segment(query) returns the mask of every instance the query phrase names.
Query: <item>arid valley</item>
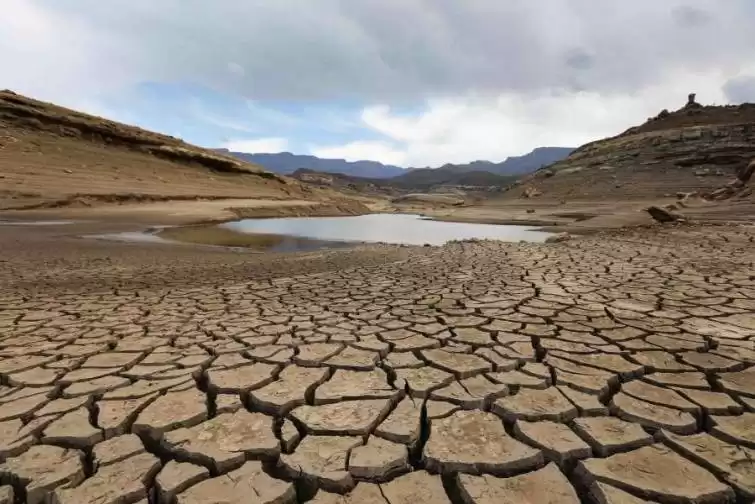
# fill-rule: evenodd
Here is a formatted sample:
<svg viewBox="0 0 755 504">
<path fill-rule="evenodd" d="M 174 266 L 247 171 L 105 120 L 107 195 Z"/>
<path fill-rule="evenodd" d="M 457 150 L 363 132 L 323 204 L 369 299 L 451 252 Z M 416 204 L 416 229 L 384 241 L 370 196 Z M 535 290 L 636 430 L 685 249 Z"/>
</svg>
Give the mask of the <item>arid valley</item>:
<svg viewBox="0 0 755 504">
<path fill-rule="evenodd" d="M 498 186 L 461 183 L 411 188 L 325 174 L 280 175 L 222 153 L 195 147 L 178 139 L 94 117 L 4 91 L 0 99 L 0 504 L 131 504 L 270 503 L 369 504 L 449 503 L 612 504 L 743 503 L 755 500 L 755 195 L 755 105 L 708 107 L 692 102 L 613 137 L 580 147 L 564 159 Z M 545 243 L 462 239 L 439 246 L 369 243 L 287 252 L 267 249 L 278 238 L 232 232 L 216 224 L 246 218 L 366 215 L 375 213 L 420 214 L 439 221 L 529 225 L 553 233 Z"/>
</svg>

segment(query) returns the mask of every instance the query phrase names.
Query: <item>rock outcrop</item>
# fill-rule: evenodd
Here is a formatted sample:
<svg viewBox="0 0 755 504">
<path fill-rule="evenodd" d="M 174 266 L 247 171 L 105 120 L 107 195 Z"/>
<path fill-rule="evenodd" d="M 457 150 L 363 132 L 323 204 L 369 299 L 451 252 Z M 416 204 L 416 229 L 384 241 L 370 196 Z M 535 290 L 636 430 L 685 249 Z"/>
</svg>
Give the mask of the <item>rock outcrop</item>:
<svg viewBox="0 0 755 504">
<path fill-rule="evenodd" d="M 541 199 L 586 199 L 595 200 L 656 198 L 683 192 L 710 193 L 722 187 L 729 180 L 735 178 L 745 183 L 752 178 L 755 167 L 750 161 L 755 158 L 755 104 L 744 104 L 736 106 L 704 106 L 696 102 L 693 94 L 686 105 L 675 112 L 663 111 L 640 126 L 634 127 L 617 136 L 589 143 L 577 149 L 565 159 L 535 172 L 510 189 L 507 194 L 513 198 L 527 197 L 527 192 L 538 191 Z"/>
</svg>

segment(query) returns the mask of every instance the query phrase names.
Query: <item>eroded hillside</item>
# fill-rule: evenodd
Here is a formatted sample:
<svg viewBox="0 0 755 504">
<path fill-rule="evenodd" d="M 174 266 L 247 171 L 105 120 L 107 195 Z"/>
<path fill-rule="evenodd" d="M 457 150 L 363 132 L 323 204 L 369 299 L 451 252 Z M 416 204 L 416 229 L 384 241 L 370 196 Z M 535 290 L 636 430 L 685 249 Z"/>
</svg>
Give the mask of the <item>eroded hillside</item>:
<svg viewBox="0 0 755 504">
<path fill-rule="evenodd" d="M 265 197 L 282 198 L 301 194 L 301 184 L 268 172 L 256 165 L 194 146 L 175 138 L 78 112 L 22 96 L 9 91 L 0 91 L 0 207 L 15 207 L 49 201 L 72 199 L 82 204 L 100 200 L 145 199 L 248 197 Z"/>
<path fill-rule="evenodd" d="M 681 192 L 706 192 L 722 186 L 734 177 L 736 170 L 755 158 L 755 103 L 736 106 L 704 106 L 692 102 L 674 112 L 663 111 L 643 124 L 614 137 L 586 144 L 573 152 L 570 156 L 523 179 L 509 194 L 515 197 L 529 196 L 544 199 L 642 199 L 660 197 Z"/>
</svg>

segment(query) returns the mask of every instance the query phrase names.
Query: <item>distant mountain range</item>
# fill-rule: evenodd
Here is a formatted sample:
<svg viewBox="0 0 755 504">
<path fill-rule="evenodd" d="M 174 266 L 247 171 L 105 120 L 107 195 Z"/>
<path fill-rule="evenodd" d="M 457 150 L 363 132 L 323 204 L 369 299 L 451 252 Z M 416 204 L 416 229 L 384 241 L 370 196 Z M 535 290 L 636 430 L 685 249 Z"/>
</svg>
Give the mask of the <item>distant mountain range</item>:
<svg viewBox="0 0 755 504">
<path fill-rule="evenodd" d="M 298 155 L 287 152 L 275 154 L 254 154 L 228 151 L 227 149 L 218 149 L 218 151 L 232 155 L 238 158 L 261 166 L 269 171 L 281 174 L 289 175 L 300 169 L 305 169 L 328 173 L 337 173 L 365 178 L 391 178 L 405 173 L 406 169 L 396 166 L 388 165 L 373 161 L 363 161 L 351 162 L 341 159 L 323 159 L 308 155 Z"/>
<path fill-rule="evenodd" d="M 526 174 L 565 158 L 575 149 L 566 147 L 540 147 L 525 155 L 510 157 L 502 162 L 476 161 L 466 164 L 447 164 L 438 168 L 404 168 L 373 161 L 361 161 L 351 162 L 341 159 L 323 159 L 307 155 L 298 155 L 286 152 L 277 154 L 252 154 L 228 151 L 227 149 L 217 149 L 217 151 L 232 155 L 240 159 L 257 164 L 275 173 L 290 175 L 298 170 L 303 169 L 326 173 L 337 173 L 357 177 L 372 179 L 389 179 L 397 177 L 401 178 L 420 179 L 428 177 L 428 171 L 433 172 L 438 170 L 459 175 L 474 172 L 486 172 L 504 176 L 512 176 Z"/>
</svg>

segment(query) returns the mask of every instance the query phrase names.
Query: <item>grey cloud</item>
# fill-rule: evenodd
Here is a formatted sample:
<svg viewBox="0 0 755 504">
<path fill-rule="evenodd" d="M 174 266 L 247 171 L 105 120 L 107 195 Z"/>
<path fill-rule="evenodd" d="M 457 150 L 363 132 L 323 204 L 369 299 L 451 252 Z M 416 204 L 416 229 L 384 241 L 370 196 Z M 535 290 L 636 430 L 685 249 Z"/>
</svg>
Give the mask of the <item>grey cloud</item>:
<svg viewBox="0 0 755 504">
<path fill-rule="evenodd" d="M 287 0 L 67 0 L 27 0 L 104 38 L 100 51 L 113 51 L 106 66 L 107 54 L 100 54 L 91 75 L 75 75 L 82 82 L 113 70 L 129 75 L 134 82 L 147 80 L 196 82 L 256 99 L 354 99 L 375 102 L 409 102 L 434 96 L 509 91 L 536 94 L 553 89 L 582 89 L 608 93 L 629 93 L 660 80 L 667 72 L 682 70 L 693 72 L 732 68 L 753 60 L 751 49 L 755 44 L 751 0 L 635 0 L 631 2 L 583 0 Z M 238 70 L 229 72 L 229 63 Z"/>
<path fill-rule="evenodd" d="M 755 102 L 755 76 L 740 76 L 729 80 L 723 85 L 723 90 L 727 99 L 733 103 Z"/>
<path fill-rule="evenodd" d="M 672 17 L 676 23 L 682 26 L 695 28 L 703 26 L 712 21 L 713 15 L 711 12 L 691 6 L 685 5 L 671 9 Z"/>
<path fill-rule="evenodd" d="M 595 60 L 588 52 L 582 49 L 575 49 L 566 53 L 565 61 L 567 66 L 577 70 L 587 70 L 595 65 Z"/>
</svg>

